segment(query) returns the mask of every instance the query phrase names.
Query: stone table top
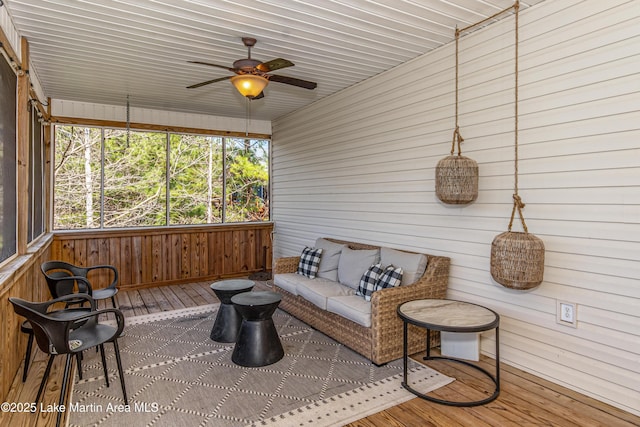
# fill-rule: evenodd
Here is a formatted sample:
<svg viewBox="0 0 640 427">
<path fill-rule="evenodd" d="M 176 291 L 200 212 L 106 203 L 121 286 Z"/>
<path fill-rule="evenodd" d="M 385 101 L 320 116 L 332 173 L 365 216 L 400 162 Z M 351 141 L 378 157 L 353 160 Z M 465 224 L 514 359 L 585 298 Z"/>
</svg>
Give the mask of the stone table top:
<svg viewBox="0 0 640 427">
<path fill-rule="evenodd" d="M 213 290 L 228 291 L 241 290 L 251 288 L 255 285 L 255 281 L 244 279 L 228 279 L 226 280 L 219 281 L 211 284 L 210 287 Z"/>
<path fill-rule="evenodd" d="M 278 303 L 281 301 L 281 295 L 275 292 L 269 291 L 258 291 L 256 292 L 248 292 L 239 294 L 232 297 L 232 302 L 237 305 L 248 306 L 261 306 Z"/>
<path fill-rule="evenodd" d="M 398 314 L 407 322 L 430 329 L 454 332 L 466 332 L 483 331 L 495 328 L 499 323 L 499 315 L 490 309 L 474 304 L 461 301 L 442 299 L 424 299 L 411 301 L 401 304 L 398 308 Z"/>
</svg>

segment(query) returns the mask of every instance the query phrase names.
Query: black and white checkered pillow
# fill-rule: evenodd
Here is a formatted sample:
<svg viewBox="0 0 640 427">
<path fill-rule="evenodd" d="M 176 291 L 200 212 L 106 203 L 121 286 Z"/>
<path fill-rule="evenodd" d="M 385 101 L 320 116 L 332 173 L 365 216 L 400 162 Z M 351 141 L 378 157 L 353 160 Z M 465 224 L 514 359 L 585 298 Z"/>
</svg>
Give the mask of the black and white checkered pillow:
<svg viewBox="0 0 640 427">
<path fill-rule="evenodd" d="M 375 264 L 370 266 L 368 270 L 364 273 L 360 280 L 358 288 L 356 291 L 356 295 L 363 296 L 366 301 L 370 301 L 372 293 L 376 290 L 376 283 L 378 282 L 379 278 L 383 271 L 381 264 Z"/>
<path fill-rule="evenodd" d="M 375 288 L 375 292 L 382 289 L 396 287 L 400 285 L 402 280 L 403 271 L 401 267 L 396 268 L 392 265 L 388 265 L 385 269 L 380 276 L 379 280 L 377 282 Z"/>
<path fill-rule="evenodd" d="M 321 256 L 323 249 L 321 248 L 313 249 L 315 248 L 306 247 L 302 252 L 298 266 L 297 273 L 303 275 L 312 279 L 316 277 L 316 273 L 318 272 Z"/>
</svg>

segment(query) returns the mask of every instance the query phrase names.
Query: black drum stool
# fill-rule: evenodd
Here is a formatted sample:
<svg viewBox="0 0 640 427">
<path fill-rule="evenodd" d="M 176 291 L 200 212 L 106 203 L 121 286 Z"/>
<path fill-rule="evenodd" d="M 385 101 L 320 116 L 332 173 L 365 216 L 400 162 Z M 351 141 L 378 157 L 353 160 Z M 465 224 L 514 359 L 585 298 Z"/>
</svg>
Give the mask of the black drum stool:
<svg viewBox="0 0 640 427">
<path fill-rule="evenodd" d="M 269 365 L 279 361 L 285 354 L 277 331 L 273 322 L 272 315 L 281 301 L 281 294 L 269 291 L 260 292 L 246 292 L 234 296 L 230 299 L 243 319 L 232 355 L 232 361 L 240 366 L 255 367 Z"/>
</svg>

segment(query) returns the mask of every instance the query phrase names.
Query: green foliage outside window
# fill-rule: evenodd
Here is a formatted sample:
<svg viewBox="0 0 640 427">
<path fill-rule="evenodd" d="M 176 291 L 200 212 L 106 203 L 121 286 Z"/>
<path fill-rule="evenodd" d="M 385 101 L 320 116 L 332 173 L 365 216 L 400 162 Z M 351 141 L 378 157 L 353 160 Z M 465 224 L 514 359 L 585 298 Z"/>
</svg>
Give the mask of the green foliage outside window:
<svg viewBox="0 0 640 427">
<path fill-rule="evenodd" d="M 268 197 L 269 175 L 269 141 L 196 135 L 190 135 L 65 126 L 57 126 L 55 132 L 54 229 L 71 229 L 206 224 L 232 222 L 269 221 Z"/>
</svg>

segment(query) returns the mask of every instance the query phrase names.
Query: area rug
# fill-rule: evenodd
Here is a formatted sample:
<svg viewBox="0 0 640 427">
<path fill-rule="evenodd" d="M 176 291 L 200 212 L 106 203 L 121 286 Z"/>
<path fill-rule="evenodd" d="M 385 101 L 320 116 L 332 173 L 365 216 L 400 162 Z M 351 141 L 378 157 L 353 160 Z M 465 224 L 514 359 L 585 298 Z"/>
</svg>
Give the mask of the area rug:
<svg viewBox="0 0 640 427">
<path fill-rule="evenodd" d="M 222 426 L 341 426 L 416 397 L 402 387 L 402 359 L 380 367 L 281 310 L 275 312 L 273 318 L 285 351 L 283 359 L 271 365 L 258 368 L 247 368 L 236 365 L 230 360 L 234 345 L 214 342 L 209 337 L 218 304 L 201 307 L 130 318 L 119 342 L 130 406 L 124 406 L 112 346 L 107 344 L 107 360 L 111 385 L 106 388 L 99 356 L 94 352 L 85 352 L 83 363 L 83 379 L 75 381 L 69 410 L 69 426 Z M 452 379 L 410 359 L 410 381 L 414 387 L 426 393 L 449 383 Z"/>
</svg>

